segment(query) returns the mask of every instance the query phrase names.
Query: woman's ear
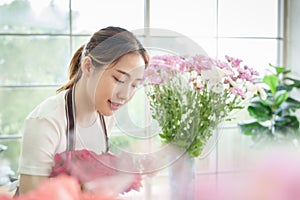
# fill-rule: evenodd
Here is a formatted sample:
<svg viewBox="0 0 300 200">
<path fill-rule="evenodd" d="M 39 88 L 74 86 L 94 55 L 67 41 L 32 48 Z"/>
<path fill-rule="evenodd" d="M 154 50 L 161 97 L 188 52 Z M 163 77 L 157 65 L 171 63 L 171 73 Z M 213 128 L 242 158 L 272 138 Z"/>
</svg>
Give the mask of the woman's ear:
<svg viewBox="0 0 300 200">
<path fill-rule="evenodd" d="M 93 66 L 91 58 L 87 56 L 86 55 L 83 59 L 81 64 L 81 68 L 83 75 L 88 77 L 92 74 L 93 68 Z"/>
</svg>

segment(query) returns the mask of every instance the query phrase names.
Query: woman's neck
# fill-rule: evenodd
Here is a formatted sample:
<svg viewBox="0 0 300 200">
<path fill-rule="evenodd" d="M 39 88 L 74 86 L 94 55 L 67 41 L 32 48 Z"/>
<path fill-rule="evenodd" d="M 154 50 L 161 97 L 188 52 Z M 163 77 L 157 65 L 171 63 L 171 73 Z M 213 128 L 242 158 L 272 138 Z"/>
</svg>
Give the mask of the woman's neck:
<svg viewBox="0 0 300 200">
<path fill-rule="evenodd" d="M 86 90 L 86 86 L 85 86 L 83 81 L 79 80 L 76 84 L 75 89 L 75 103 L 76 117 L 76 121 L 79 125 L 83 127 L 87 127 L 93 124 L 97 118 L 98 115 L 94 107 L 94 104 L 88 94 Z"/>
</svg>

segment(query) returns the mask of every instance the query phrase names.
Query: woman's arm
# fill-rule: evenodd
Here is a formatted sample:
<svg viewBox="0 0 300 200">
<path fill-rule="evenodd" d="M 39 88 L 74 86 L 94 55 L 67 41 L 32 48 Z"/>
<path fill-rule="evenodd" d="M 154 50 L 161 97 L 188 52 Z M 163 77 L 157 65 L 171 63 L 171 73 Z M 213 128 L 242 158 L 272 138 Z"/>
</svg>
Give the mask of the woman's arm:
<svg viewBox="0 0 300 200">
<path fill-rule="evenodd" d="M 25 193 L 30 190 L 34 189 L 44 180 L 48 178 L 52 168 L 55 151 L 58 145 L 59 141 L 59 135 L 53 124 L 48 120 L 44 118 L 30 118 L 25 120 L 23 131 L 22 144 L 19 166 L 20 181 L 19 184 L 19 193 L 21 194 Z"/>
<path fill-rule="evenodd" d="M 39 184 L 49 178 L 46 176 L 36 176 L 30 175 L 20 174 L 19 192 L 21 194 L 23 194 L 27 192 L 36 188 Z"/>
</svg>

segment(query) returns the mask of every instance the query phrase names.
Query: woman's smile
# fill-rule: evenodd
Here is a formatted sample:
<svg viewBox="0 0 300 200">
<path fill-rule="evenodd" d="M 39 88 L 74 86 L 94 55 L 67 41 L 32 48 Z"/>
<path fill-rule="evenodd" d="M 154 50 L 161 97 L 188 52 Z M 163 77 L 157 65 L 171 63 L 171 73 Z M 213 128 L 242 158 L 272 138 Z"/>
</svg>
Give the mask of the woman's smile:
<svg viewBox="0 0 300 200">
<path fill-rule="evenodd" d="M 116 111 L 117 110 L 124 105 L 123 103 L 113 102 L 110 100 L 108 100 L 109 105 L 111 109 L 111 110 Z"/>
</svg>

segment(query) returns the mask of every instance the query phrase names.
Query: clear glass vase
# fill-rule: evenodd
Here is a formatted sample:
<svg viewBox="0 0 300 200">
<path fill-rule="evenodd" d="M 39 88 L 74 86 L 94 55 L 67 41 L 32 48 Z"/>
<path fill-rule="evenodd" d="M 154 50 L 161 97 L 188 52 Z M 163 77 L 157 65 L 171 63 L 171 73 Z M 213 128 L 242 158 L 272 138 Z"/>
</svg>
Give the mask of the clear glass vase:
<svg viewBox="0 0 300 200">
<path fill-rule="evenodd" d="M 192 200 L 194 199 L 195 191 L 195 158 L 194 158 L 190 156 L 186 153 L 184 153 L 169 166 L 169 173 L 170 195 L 170 199 L 173 200 Z"/>
</svg>

